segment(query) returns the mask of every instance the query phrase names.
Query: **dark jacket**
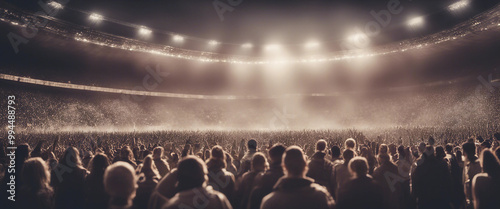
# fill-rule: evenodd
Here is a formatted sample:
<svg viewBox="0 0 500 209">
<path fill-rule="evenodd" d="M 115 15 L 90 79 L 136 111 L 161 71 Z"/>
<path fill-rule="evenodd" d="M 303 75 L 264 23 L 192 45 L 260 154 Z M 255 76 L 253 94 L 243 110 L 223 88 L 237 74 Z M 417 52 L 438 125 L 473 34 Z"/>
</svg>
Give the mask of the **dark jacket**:
<svg viewBox="0 0 500 209">
<path fill-rule="evenodd" d="M 261 206 L 262 209 L 305 209 L 303 208 L 312 209 L 326 209 L 333 208 L 335 204 L 333 199 L 325 188 L 313 182 L 313 180 L 309 178 L 292 178 L 282 177 L 276 184 L 272 193 L 264 197 Z"/>
<path fill-rule="evenodd" d="M 255 186 L 250 195 L 249 204 L 249 208 L 254 209 L 259 209 L 263 198 L 267 195 L 273 191 L 273 188 L 276 183 L 284 174 L 283 169 L 280 162 L 276 162 L 271 164 L 269 170 L 262 174 L 257 176 L 254 181 Z"/>
<path fill-rule="evenodd" d="M 385 198 L 388 209 L 394 209 L 403 208 L 403 198 L 402 184 L 405 180 L 399 173 L 398 167 L 391 162 L 386 162 L 376 169 L 373 174 L 373 178 L 383 189 L 384 198 Z"/>
<path fill-rule="evenodd" d="M 212 186 L 214 190 L 218 191 L 224 194 L 230 201 L 234 203 L 235 183 L 235 179 L 233 174 L 229 172 L 224 169 L 225 165 L 223 161 L 219 160 L 209 159 L 207 162 L 208 176 L 209 180 L 208 181 L 208 185 Z"/>
<path fill-rule="evenodd" d="M 325 159 L 326 153 L 320 152 L 316 152 L 311 156 L 311 160 L 309 161 L 308 166 L 309 169 L 306 175 L 306 176 L 311 178 L 315 180 L 315 183 L 319 184 L 326 187 L 329 191 L 333 191 L 332 189 L 334 188 L 333 183 L 332 177 L 333 165 L 328 159 Z"/>
<path fill-rule="evenodd" d="M 363 177 L 352 179 L 347 182 L 344 186 L 339 189 L 338 194 L 337 205 L 337 209 L 383 209 L 387 208 L 384 204 L 384 197 L 382 193 L 382 187 L 374 181 L 371 177 L 367 176 L 363 176 Z"/>
<path fill-rule="evenodd" d="M 86 177 L 88 173 L 86 169 L 78 166 L 70 168 L 60 164 L 56 169 L 52 170 L 51 175 L 51 185 L 53 186 L 55 193 L 55 209 L 78 209 L 84 207 L 85 195 L 84 182 Z"/>
</svg>

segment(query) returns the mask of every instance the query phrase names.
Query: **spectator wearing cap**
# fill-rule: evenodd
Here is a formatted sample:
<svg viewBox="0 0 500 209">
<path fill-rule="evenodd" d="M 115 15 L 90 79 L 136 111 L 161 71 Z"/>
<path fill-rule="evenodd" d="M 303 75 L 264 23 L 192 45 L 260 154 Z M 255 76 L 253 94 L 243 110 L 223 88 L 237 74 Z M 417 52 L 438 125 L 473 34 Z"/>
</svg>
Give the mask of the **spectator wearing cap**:
<svg viewBox="0 0 500 209">
<path fill-rule="evenodd" d="M 107 193 L 110 197 L 109 205 L 108 209 L 128 209 L 132 208 L 132 201 L 135 196 L 137 187 L 138 187 L 136 182 L 137 180 L 134 169 L 128 162 L 119 161 L 107 167 L 104 176 L 104 186 Z"/>
<path fill-rule="evenodd" d="M 232 206 L 224 194 L 214 190 L 209 186 L 206 185 L 207 177 L 207 168 L 201 159 L 193 156 L 187 156 L 180 161 L 177 168 L 178 184 L 177 183 L 178 193 L 167 202 L 163 208 L 164 209 L 193 208 L 216 209 L 232 209 Z"/>
<path fill-rule="evenodd" d="M 285 176 L 279 179 L 274 188 L 274 191 L 268 195 L 264 197 L 261 205 L 261 209 L 301 209 L 305 208 L 312 209 L 324 209 L 333 208 L 335 204 L 333 199 L 325 188 L 313 182 L 313 180 L 305 176 L 307 172 L 307 163 L 302 149 L 297 146 L 290 146 L 285 152 L 282 165 L 285 172 Z"/>
</svg>

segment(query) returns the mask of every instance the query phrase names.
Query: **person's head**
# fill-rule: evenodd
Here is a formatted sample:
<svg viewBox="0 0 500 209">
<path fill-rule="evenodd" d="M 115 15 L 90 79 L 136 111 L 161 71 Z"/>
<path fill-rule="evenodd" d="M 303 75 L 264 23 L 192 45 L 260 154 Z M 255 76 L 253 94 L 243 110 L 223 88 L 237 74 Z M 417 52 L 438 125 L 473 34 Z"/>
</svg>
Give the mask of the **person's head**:
<svg viewBox="0 0 500 209">
<path fill-rule="evenodd" d="M 363 157 L 355 157 L 349 162 L 348 166 L 350 173 L 357 178 L 362 177 L 367 175 L 368 169 L 368 165 L 367 160 Z"/>
<path fill-rule="evenodd" d="M 377 153 L 382 154 L 389 154 L 388 151 L 388 146 L 385 144 L 381 144 L 379 148 L 379 152 Z"/>
<path fill-rule="evenodd" d="M 159 146 L 155 148 L 154 147 L 153 154 L 153 159 L 161 159 L 163 156 L 164 152 L 164 148 Z"/>
<path fill-rule="evenodd" d="M 24 162 L 26 160 L 30 157 L 30 146 L 28 144 L 24 143 L 17 146 L 16 153 L 16 160 L 19 160 L 19 162 Z"/>
<path fill-rule="evenodd" d="M 120 157 L 123 159 L 127 159 L 132 160 L 134 159 L 134 155 L 132 151 L 129 146 L 124 146 L 120 151 Z"/>
<path fill-rule="evenodd" d="M 297 146 L 291 146 L 286 149 L 286 150 L 283 156 L 282 164 L 285 172 L 288 177 L 304 177 L 306 172 L 307 172 L 307 166 L 304 154 L 301 148 Z"/>
<path fill-rule="evenodd" d="M 354 150 L 356 145 L 356 141 L 352 138 L 349 138 L 345 140 L 345 145 L 346 149 L 350 149 Z"/>
<path fill-rule="evenodd" d="M 467 142 L 462 145 L 462 147 L 463 153 L 465 157 L 469 160 L 473 160 L 475 159 L 476 151 L 476 147 L 474 143 L 472 142 Z"/>
<path fill-rule="evenodd" d="M 178 182 L 177 187 L 179 191 L 182 191 L 204 186 L 204 183 L 208 180 L 207 176 L 206 176 L 208 172 L 205 163 L 200 159 L 196 157 L 192 156 L 187 156 L 180 161 L 177 167 L 177 174 Z"/>
<path fill-rule="evenodd" d="M 442 158 L 446 157 L 446 154 L 443 147 L 441 146 L 437 146 L 435 149 L 436 154 L 436 158 L 440 159 L 444 159 Z"/>
<path fill-rule="evenodd" d="M 142 169 L 141 167 L 141 172 L 144 176 L 147 179 L 151 179 L 156 177 L 160 177 L 159 173 L 154 163 L 151 155 L 147 155 L 144 159 Z"/>
<path fill-rule="evenodd" d="M 395 155 L 397 150 L 397 149 L 396 145 L 391 143 L 391 144 L 388 145 L 389 151 L 389 152 L 391 155 Z"/>
<path fill-rule="evenodd" d="M 225 161 L 225 155 L 223 149 L 220 145 L 218 145 L 214 146 L 211 150 L 211 158 L 214 159 Z"/>
<path fill-rule="evenodd" d="M 283 154 L 284 154 L 286 149 L 283 145 L 279 144 L 274 144 L 269 151 L 269 155 L 270 159 L 273 163 L 281 163 Z"/>
<path fill-rule="evenodd" d="M 350 149 L 346 149 L 346 151 L 345 149 L 343 153 L 342 156 L 343 154 L 344 163 L 347 164 L 348 164 L 350 160 L 354 157 L 354 151 Z"/>
<path fill-rule="evenodd" d="M 82 165 L 82 164 L 78 149 L 77 149 L 74 147 L 68 147 L 65 151 L 62 156 L 59 160 L 59 163 L 68 167 L 72 168 L 77 167 L 81 167 Z"/>
<path fill-rule="evenodd" d="M 405 148 L 403 145 L 399 145 L 397 149 L 398 153 L 400 157 L 400 158 L 404 158 L 406 157 L 406 153 Z"/>
<path fill-rule="evenodd" d="M 323 152 L 325 151 L 327 146 L 327 142 L 325 140 L 321 139 L 317 141 L 316 146 L 316 151 Z"/>
<path fill-rule="evenodd" d="M 424 154 L 428 156 L 435 156 L 435 150 L 433 146 L 429 145 L 428 144 L 425 148 Z"/>
<path fill-rule="evenodd" d="M 418 147 L 418 150 L 420 154 L 423 154 L 425 152 L 426 144 L 423 142 L 421 142 Z"/>
<path fill-rule="evenodd" d="M 339 158 L 341 153 L 341 152 L 340 148 L 336 145 L 335 145 L 331 147 L 331 152 L 332 158 Z"/>
<path fill-rule="evenodd" d="M 258 152 L 254 154 L 251 161 L 251 170 L 254 171 L 264 171 L 266 168 L 267 161 L 265 157 L 262 153 Z"/>
<path fill-rule="evenodd" d="M 134 169 L 130 164 L 122 161 L 119 161 L 107 167 L 104 176 L 104 185 L 106 193 L 110 196 L 110 205 L 115 206 L 128 206 L 132 205 L 132 201 L 135 196 L 137 187 L 137 180 Z"/>
<path fill-rule="evenodd" d="M 387 163 L 390 163 L 391 162 L 391 158 L 389 154 L 385 153 L 386 154 L 380 154 L 378 155 L 378 159 L 381 165 L 383 165 Z"/>
<path fill-rule="evenodd" d="M 445 149 L 447 154 L 452 154 L 453 152 L 453 145 L 451 143 L 447 143 L 449 144 L 446 144 Z"/>
<path fill-rule="evenodd" d="M 248 141 L 247 144 L 247 148 L 250 150 L 256 150 L 257 148 L 257 144 L 256 140 L 252 139 Z"/>
<path fill-rule="evenodd" d="M 98 153 L 93 157 L 89 163 L 89 169 L 90 173 L 94 174 L 103 175 L 105 171 L 105 170 L 109 165 L 109 160 L 106 155 L 102 153 Z"/>
<path fill-rule="evenodd" d="M 21 178 L 24 183 L 24 186 L 35 192 L 45 189 L 52 190 L 49 184 L 50 182 L 50 173 L 47 165 L 40 157 L 34 157 L 36 158 L 31 158 L 25 161 L 21 173 Z"/>
<path fill-rule="evenodd" d="M 500 162 L 499 160 L 493 153 L 490 149 L 486 149 L 482 151 L 481 156 L 481 160 L 480 162 L 484 172 L 488 174 L 491 177 L 496 179 L 500 178 Z"/>
<path fill-rule="evenodd" d="M 435 140 L 431 135 L 428 139 L 428 145 L 433 146 L 435 144 Z"/>
</svg>

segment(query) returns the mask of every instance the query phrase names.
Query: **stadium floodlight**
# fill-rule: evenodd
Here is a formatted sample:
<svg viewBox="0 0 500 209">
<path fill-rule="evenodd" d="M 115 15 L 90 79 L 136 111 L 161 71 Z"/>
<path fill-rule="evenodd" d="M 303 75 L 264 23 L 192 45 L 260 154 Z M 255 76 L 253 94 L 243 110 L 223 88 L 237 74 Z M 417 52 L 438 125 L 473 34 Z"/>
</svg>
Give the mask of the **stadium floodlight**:
<svg viewBox="0 0 500 209">
<path fill-rule="evenodd" d="M 448 10 L 452 11 L 456 11 L 461 10 L 465 8 L 470 5 L 470 0 L 461 0 L 459 1 L 454 3 L 448 6 Z"/>
<path fill-rule="evenodd" d="M 93 14 L 90 14 L 89 19 L 94 22 L 99 22 L 103 20 L 103 16 L 95 13 L 91 13 Z"/>
<path fill-rule="evenodd" d="M 309 41 L 311 42 L 307 42 L 305 45 L 305 48 L 310 49 L 314 48 L 318 48 L 320 45 L 320 43 L 316 41 Z"/>
<path fill-rule="evenodd" d="M 281 46 L 277 44 L 268 44 L 270 45 L 266 45 L 265 48 L 267 50 L 276 50 L 281 48 Z"/>
<path fill-rule="evenodd" d="M 246 44 L 242 44 L 241 47 L 247 49 L 251 48 L 254 46 L 250 43 L 244 43 Z"/>
<path fill-rule="evenodd" d="M 424 23 L 424 18 L 420 16 L 421 17 L 416 17 L 411 19 L 408 21 L 408 25 L 411 27 L 419 27 L 423 25 Z"/>
<path fill-rule="evenodd" d="M 55 1 L 52 1 L 48 3 L 48 5 L 56 9 L 63 9 L 63 5 Z"/>
<path fill-rule="evenodd" d="M 184 37 L 180 35 L 174 35 L 173 38 L 174 41 L 179 42 L 180 42 L 184 41 Z"/>
<path fill-rule="evenodd" d="M 146 26 L 141 26 L 139 29 L 139 34 L 142 35 L 146 36 L 151 35 L 152 31 L 152 30 L 145 27 Z"/>
<path fill-rule="evenodd" d="M 214 40 L 211 40 L 207 43 L 211 46 L 215 46 L 219 44 L 220 43 Z"/>
</svg>

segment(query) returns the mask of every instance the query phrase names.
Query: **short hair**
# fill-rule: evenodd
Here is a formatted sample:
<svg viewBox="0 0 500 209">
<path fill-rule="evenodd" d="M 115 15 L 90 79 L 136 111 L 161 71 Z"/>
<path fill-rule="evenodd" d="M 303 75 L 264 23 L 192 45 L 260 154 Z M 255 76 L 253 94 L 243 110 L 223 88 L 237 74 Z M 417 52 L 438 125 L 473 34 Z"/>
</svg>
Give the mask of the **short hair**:
<svg viewBox="0 0 500 209">
<path fill-rule="evenodd" d="M 323 151 L 325 150 L 327 146 L 327 142 L 323 139 L 321 139 L 317 141 L 316 146 L 316 150 L 319 151 Z"/>
<path fill-rule="evenodd" d="M 220 145 L 217 145 L 213 147 L 211 151 L 211 157 L 217 159 L 225 160 L 225 157 L 223 149 Z"/>
<path fill-rule="evenodd" d="M 354 149 L 356 145 L 356 141 L 352 138 L 349 138 L 345 140 L 345 147 L 347 148 Z"/>
<path fill-rule="evenodd" d="M 331 147 L 331 153 L 332 157 L 338 158 L 339 157 L 340 157 L 341 152 L 340 148 L 336 145 L 335 145 Z"/>
<path fill-rule="evenodd" d="M 357 177 L 366 176 L 366 175 L 368 171 L 368 164 L 366 158 L 362 157 L 355 157 L 348 163 L 349 170 L 351 173 L 356 174 Z"/>
<path fill-rule="evenodd" d="M 469 158 L 475 155 L 476 153 L 476 147 L 474 143 L 472 142 L 467 142 L 463 144 L 462 145 L 463 154 L 467 156 Z"/>
<path fill-rule="evenodd" d="M 342 153 L 344 160 L 345 163 L 349 163 L 349 162 L 354 156 L 354 151 L 353 151 L 350 149 L 346 149 L 345 151 L 344 149 L 343 155 Z"/>
<path fill-rule="evenodd" d="M 482 151 L 481 156 L 481 160 L 480 162 L 484 172 L 494 179 L 499 178 L 500 178 L 500 162 L 499 160 L 493 153 L 490 149 L 486 149 Z"/>
<path fill-rule="evenodd" d="M 282 161 L 282 157 L 286 149 L 285 146 L 284 146 L 280 144 L 274 144 L 269 151 L 269 155 L 272 161 L 275 162 L 280 162 Z"/>
<path fill-rule="evenodd" d="M 154 148 L 153 152 L 153 156 L 156 160 L 157 159 L 162 157 L 164 152 L 164 148 L 160 146 L 159 146 L 155 148 Z"/>
<path fill-rule="evenodd" d="M 447 155 L 446 154 L 443 147 L 441 146 L 437 146 L 435 149 L 436 157 L 439 158 L 443 158 Z"/>
<path fill-rule="evenodd" d="M 267 161 L 265 157 L 261 152 L 258 152 L 254 154 L 251 161 L 251 166 L 252 170 L 264 170 L 266 166 Z"/>
<path fill-rule="evenodd" d="M 205 163 L 197 157 L 193 156 L 187 156 L 180 161 L 177 167 L 178 189 L 181 191 L 187 190 L 195 188 L 202 186 L 207 179 L 206 175 L 208 172 Z"/>
<path fill-rule="evenodd" d="M 135 192 L 137 187 L 136 179 L 136 175 L 133 167 L 127 162 L 119 161 L 107 167 L 107 168 L 104 174 L 104 180 L 103 180 L 106 193 L 111 197 L 111 203 L 114 205 L 125 205 L 135 196 Z M 113 199 L 118 200 L 113 202 Z"/>
<path fill-rule="evenodd" d="M 249 149 L 253 149 L 254 151 L 257 147 L 257 143 L 256 140 L 252 139 L 250 139 L 247 143 L 248 150 Z"/>
<path fill-rule="evenodd" d="M 306 171 L 307 168 L 304 154 L 301 148 L 297 146 L 294 145 L 287 148 L 283 156 L 283 160 L 282 164 L 283 164 L 288 174 L 299 176 L 303 175 Z"/>
</svg>

